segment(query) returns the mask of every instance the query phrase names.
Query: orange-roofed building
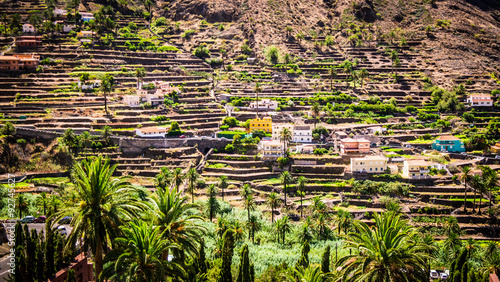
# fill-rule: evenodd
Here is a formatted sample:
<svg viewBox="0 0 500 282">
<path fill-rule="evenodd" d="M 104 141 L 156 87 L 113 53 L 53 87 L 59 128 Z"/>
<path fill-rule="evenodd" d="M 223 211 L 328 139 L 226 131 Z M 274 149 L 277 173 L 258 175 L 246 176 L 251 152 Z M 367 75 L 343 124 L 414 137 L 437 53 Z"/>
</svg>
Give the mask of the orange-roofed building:
<svg viewBox="0 0 500 282">
<path fill-rule="evenodd" d="M 474 107 L 481 106 L 485 107 L 489 107 L 493 106 L 493 100 L 491 96 L 486 94 L 472 94 L 467 98 L 467 102 L 470 106 Z"/>
<path fill-rule="evenodd" d="M 365 154 L 370 152 L 370 141 L 366 139 L 362 138 L 360 139 L 346 138 L 340 140 L 340 148 L 341 154 Z"/>
<path fill-rule="evenodd" d="M 450 135 L 444 135 L 439 137 L 433 142 L 432 147 L 434 150 L 450 152 L 465 152 L 465 150 L 464 143 L 458 138 L 454 136 Z"/>
</svg>

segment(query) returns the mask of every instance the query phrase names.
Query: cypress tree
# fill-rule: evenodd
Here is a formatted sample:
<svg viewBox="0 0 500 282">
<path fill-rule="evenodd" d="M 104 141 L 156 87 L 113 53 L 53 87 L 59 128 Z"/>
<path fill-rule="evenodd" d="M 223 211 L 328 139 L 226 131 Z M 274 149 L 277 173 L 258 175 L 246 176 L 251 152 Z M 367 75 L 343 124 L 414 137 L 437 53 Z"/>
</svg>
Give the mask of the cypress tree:
<svg viewBox="0 0 500 282">
<path fill-rule="evenodd" d="M 66 282 L 76 282 L 76 275 L 74 270 L 73 269 L 69 269 L 68 272 L 68 276 Z"/>
<path fill-rule="evenodd" d="M 42 230 L 37 241 L 36 264 L 36 273 L 37 281 L 43 281 L 47 278 L 44 275 L 44 261 L 45 257 L 44 248 L 44 233 Z"/>
<path fill-rule="evenodd" d="M 250 280 L 251 282 L 255 282 L 255 268 L 253 263 L 251 263 L 250 266 Z"/>
<path fill-rule="evenodd" d="M 218 282 L 231 282 L 233 281 L 232 277 L 231 272 L 232 259 L 234 250 L 234 231 L 230 229 L 224 233 L 223 240 L 222 257 L 222 261 L 221 270 L 218 278 Z"/>
<path fill-rule="evenodd" d="M 240 256 L 240 261 L 239 272 L 237 281 L 240 282 L 250 282 L 250 268 L 249 255 L 248 246 L 246 243 L 242 248 Z"/>
<path fill-rule="evenodd" d="M 466 261 L 463 266 L 461 270 L 461 282 L 467 282 L 468 280 L 467 281 L 468 275 L 468 264 Z"/>
<path fill-rule="evenodd" d="M 36 243 L 33 241 L 37 239 L 31 236 L 30 231 L 28 227 L 28 225 L 24 225 L 24 241 L 26 260 L 25 264 L 26 268 L 26 281 L 30 282 L 34 281 L 34 272 L 32 271 L 34 268 Z M 32 230 L 35 231 L 36 233 L 36 230 Z"/>
<path fill-rule="evenodd" d="M 47 278 L 51 277 L 55 272 L 55 268 L 54 255 L 55 251 L 54 246 L 54 241 L 55 237 L 54 234 L 54 230 L 51 229 L 49 220 L 46 223 L 45 229 L 47 232 L 45 243 L 45 261 L 44 276 Z"/>
<path fill-rule="evenodd" d="M 329 270 L 330 264 L 330 246 L 327 246 L 322 256 L 321 270 L 323 273 L 327 273 L 330 272 L 330 268 Z"/>
<path fill-rule="evenodd" d="M 25 258 L 24 235 L 23 228 L 20 222 L 18 222 L 15 227 L 15 235 L 16 233 L 15 242 L 15 247 L 14 245 L 15 253 L 15 265 L 14 269 L 15 273 L 14 274 L 14 281 L 25 281 L 25 271 L 26 269 L 24 265 L 25 263 Z"/>
<path fill-rule="evenodd" d="M 309 258 L 308 254 L 310 250 L 310 246 L 308 241 L 306 240 L 303 245 L 301 257 L 297 263 L 296 266 L 302 266 L 304 269 L 308 267 L 309 265 Z"/>
<path fill-rule="evenodd" d="M 200 248 L 199 253 L 197 265 L 199 274 L 205 274 L 207 271 L 207 265 L 205 252 L 204 247 L 204 240 L 202 239 L 200 244 Z"/>
</svg>

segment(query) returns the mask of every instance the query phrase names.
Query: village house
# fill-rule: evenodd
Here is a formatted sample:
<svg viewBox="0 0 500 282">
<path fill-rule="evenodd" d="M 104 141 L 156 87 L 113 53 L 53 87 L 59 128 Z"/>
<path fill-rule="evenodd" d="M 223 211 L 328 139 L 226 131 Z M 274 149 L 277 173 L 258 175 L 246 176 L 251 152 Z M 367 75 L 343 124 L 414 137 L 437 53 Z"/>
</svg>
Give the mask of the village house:
<svg viewBox="0 0 500 282">
<path fill-rule="evenodd" d="M 491 146 L 490 149 L 491 154 L 500 154 L 500 142 L 495 143 L 497 144 Z"/>
<path fill-rule="evenodd" d="M 248 132 L 252 132 L 255 130 L 261 130 L 267 133 L 272 133 L 272 118 L 270 117 L 265 117 L 263 118 L 258 118 L 250 120 L 249 124 L 249 128 Z"/>
<path fill-rule="evenodd" d="M 312 142 L 312 131 L 310 127 L 311 126 L 303 125 L 295 125 L 293 131 L 293 136 L 292 138 L 293 142 L 304 143 L 308 143 Z"/>
<path fill-rule="evenodd" d="M 249 104 L 249 108 L 253 110 L 253 109 L 257 109 L 257 104 L 259 110 L 270 110 L 275 111 L 278 106 L 278 105 L 277 101 L 272 100 L 268 99 L 263 99 L 259 101 L 254 101 Z"/>
<path fill-rule="evenodd" d="M 475 107 L 489 107 L 493 106 L 493 100 L 491 96 L 486 94 L 472 94 L 467 98 L 467 102 L 470 106 Z"/>
<path fill-rule="evenodd" d="M 67 15 L 67 10 L 63 9 L 61 9 L 57 8 L 53 10 L 54 16 L 59 17 L 66 17 Z"/>
<path fill-rule="evenodd" d="M 92 31 L 81 31 L 77 33 L 77 37 L 80 38 L 92 38 L 96 33 Z"/>
<path fill-rule="evenodd" d="M 380 156 L 366 156 L 362 158 L 351 158 L 351 172 L 356 173 L 382 173 L 386 172 L 387 168 L 387 158 Z"/>
<path fill-rule="evenodd" d="M 263 158 L 275 158 L 282 157 L 283 155 L 283 150 L 284 146 L 282 142 L 274 140 L 270 140 L 272 141 L 261 141 L 258 145 L 258 149 L 261 154 Z"/>
<path fill-rule="evenodd" d="M 0 71 L 9 71 L 30 70 L 34 70 L 38 67 L 39 63 L 39 56 L 31 54 L 12 54 L 14 55 L 0 56 Z"/>
<path fill-rule="evenodd" d="M 278 123 L 272 125 L 272 140 L 280 140 L 280 135 L 284 128 L 287 128 L 293 135 L 293 124 L 285 123 Z"/>
<path fill-rule="evenodd" d="M 64 33 L 68 33 L 77 27 L 75 25 L 67 24 L 63 24 L 63 31 Z"/>
<path fill-rule="evenodd" d="M 341 154 L 366 154 L 370 152 L 370 141 L 363 138 L 359 139 L 347 138 L 340 140 L 340 148 Z"/>
<path fill-rule="evenodd" d="M 91 81 L 87 81 L 82 83 L 81 81 L 78 81 L 78 88 L 82 90 L 92 90 L 92 89 L 100 87 L 101 83 L 101 80 L 95 80 Z"/>
<path fill-rule="evenodd" d="M 414 179 L 424 179 L 429 178 L 429 164 L 424 160 L 415 160 L 407 159 L 404 163 L 402 172 L 402 176 L 405 178 Z"/>
<path fill-rule="evenodd" d="M 156 89 L 156 93 L 157 95 L 166 96 L 170 95 L 172 92 L 176 92 L 178 94 L 182 93 L 181 92 L 179 87 L 172 86 L 169 82 L 165 82 L 161 81 L 160 82 L 156 81 L 154 81 L 154 84 Z"/>
<path fill-rule="evenodd" d="M 140 137 L 147 138 L 164 138 L 168 130 L 166 129 L 168 128 L 152 127 L 148 127 L 146 128 L 142 128 L 136 129 L 136 135 Z"/>
<path fill-rule="evenodd" d="M 92 13 L 86 12 L 80 12 L 81 18 L 82 21 L 84 22 L 88 22 L 92 20 L 95 20 L 94 15 Z"/>
<path fill-rule="evenodd" d="M 384 133 L 387 129 L 383 127 L 379 126 L 375 126 L 367 128 L 368 132 L 371 134 L 380 134 Z"/>
<path fill-rule="evenodd" d="M 453 152 L 465 152 L 465 150 L 464 143 L 458 138 L 454 136 L 450 135 L 439 136 L 432 144 L 432 149 L 440 151 Z"/>
<path fill-rule="evenodd" d="M 26 33 L 34 33 L 35 31 L 35 30 L 34 26 L 28 23 L 24 23 L 26 24 L 23 24 L 23 32 Z"/>
<path fill-rule="evenodd" d="M 123 98 L 123 103 L 128 106 L 131 107 L 139 107 L 141 103 L 141 96 L 137 95 L 124 95 Z"/>
<path fill-rule="evenodd" d="M 42 45 L 42 40 L 41 42 L 42 37 L 40 36 L 17 36 L 15 40 L 15 44 L 17 48 L 35 48 Z"/>
<path fill-rule="evenodd" d="M 145 96 L 146 103 L 148 103 L 153 106 L 157 106 L 164 103 L 164 95 L 162 94 L 156 93 L 152 94 L 146 93 Z"/>
</svg>

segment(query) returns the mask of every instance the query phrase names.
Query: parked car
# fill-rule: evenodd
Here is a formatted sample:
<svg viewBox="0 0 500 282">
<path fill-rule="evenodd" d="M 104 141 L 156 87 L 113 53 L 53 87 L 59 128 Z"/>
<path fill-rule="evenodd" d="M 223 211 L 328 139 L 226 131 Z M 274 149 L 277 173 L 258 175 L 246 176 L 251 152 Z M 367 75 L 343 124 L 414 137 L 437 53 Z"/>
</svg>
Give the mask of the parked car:
<svg viewBox="0 0 500 282">
<path fill-rule="evenodd" d="M 440 277 L 442 281 L 443 281 L 447 280 L 448 276 L 448 274 L 447 274 L 443 272 L 444 273 L 440 273 Z"/>
<path fill-rule="evenodd" d="M 58 232 L 62 235 L 67 235 L 67 231 L 65 227 L 63 226 L 58 226 L 57 228 Z"/>
<path fill-rule="evenodd" d="M 68 216 L 65 216 L 65 217 L 61 219 L 58 223 L 59 224 L 69 224 L 71 222 L 72 218 Z"/>
<path fill-rule="evenodd" d="M 186 136 L 184 135 L 180 135 L 179 138 L 186 138 Z"/>
<path fill-rule="evenodd" d="M 35 221 L 35 217 L 33 216 L 27 216 L 20 220 L 21 223 L 33 223 Z"/>
<path fill-rule="evenodd" d="M 430 273 L 430 278 L 433 279 L 439 279 L 439 275 L 437 271 L 435 270 L 431 270 Z"/>
<path fill-rule="evenodd" d="M 46 221 L 46 216 L 40 216 L 33 221 L 36 223 L 45 223 Z"/>
</svg>

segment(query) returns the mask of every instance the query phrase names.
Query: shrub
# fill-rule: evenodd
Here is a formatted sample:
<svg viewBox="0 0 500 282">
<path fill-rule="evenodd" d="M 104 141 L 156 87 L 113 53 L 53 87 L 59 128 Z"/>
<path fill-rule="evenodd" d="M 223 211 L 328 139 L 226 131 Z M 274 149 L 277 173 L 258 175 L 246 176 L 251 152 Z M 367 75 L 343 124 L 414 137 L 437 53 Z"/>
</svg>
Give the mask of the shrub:
<svg viewBox="0 0 500 282">
<path fill-rule="evenodd" d="M 156 19 L 154 23 L 154 26 L 165 26 L 167 23 L 167 19 L 164 17 L 160 17 Z"/>
<path fill-rule="evenodd" d="M 225 117 L 223 120 L 223 124 L 226 125 L 230 126 L 228 127 L 233 127 L 237 126 L 239 122 L 238 121 L 236 118 L 232 117 Z"/>
<path fill-rule="evenodd" d="M 157 48 L 157 51 L 160 52 L 169 52 L 169 51 L 173 52 L 177 52 L 179 49 L 177 47 L 171 46 L 161 46 Z"/>
<path fill-rule="evenodd" d="M 193 53 L 195 56 L 201 59 L 208 58 L 210 57 L 210 52 L 206 46 L 205 44 L 201 44 L 197 47 L 196 47 Z"/>
<path fill-rule="evenodd" d="M 180 127 L 177 121 L 173 121 L 171 124 L 170 131 L 179 131 L 180 129 Z"/>
<path fill-rule="evenodd" d="M 229 153 L 235 152 L 234 151 L 234 145 L 232 144 L 227 144 L 225 147 L 225 151 Z"/>
<path fill-rule="evenodd" d="M 275 46 L 269 46 L 265 51 L 265 56 L 269 63 L 273 65 L 278 64 L 280 56 L 280 52 L 278 48 Z"/>
<path fill-rule="evenodd" d="M 187 30 L 180 36 L 183 38 L 189 39 L 195 32 L 195 30 Z"/>
</svg>

